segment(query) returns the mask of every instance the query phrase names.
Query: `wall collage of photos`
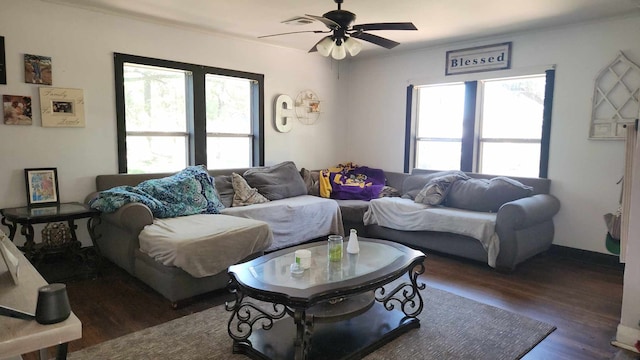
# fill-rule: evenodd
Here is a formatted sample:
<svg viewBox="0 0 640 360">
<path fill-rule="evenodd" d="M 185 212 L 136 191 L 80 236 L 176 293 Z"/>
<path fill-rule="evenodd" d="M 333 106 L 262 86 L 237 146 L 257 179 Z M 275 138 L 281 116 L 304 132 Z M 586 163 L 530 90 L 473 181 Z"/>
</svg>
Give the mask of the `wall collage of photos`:
<svg viewBox="0 0 640 360">
<path fill-rule="evenodd" d="M 40 87 L 43 127 L 84 127 L 84 116 L 82 90 L 45 87 Z M 32 95 L 2 94 L 2 100 L 4 125 L 32 125 L 33 121 L 32 102 Z M 24 76 L 24 82 L 29 84 L 49 86 L 53 85 L 53 77 L 52 58 L 48 56 L 24 54 L 23 58 Z M 7 85 L 7 72 L 5 46 L 5 38 L 0 35 L 0 85 Z M 70 92 L 80 94 L 70 99 L 62 97 L 58 100 L 54 94 L 66 94 Z M 43 89 L 47 96 L 42 99 Z"/>
</svg>

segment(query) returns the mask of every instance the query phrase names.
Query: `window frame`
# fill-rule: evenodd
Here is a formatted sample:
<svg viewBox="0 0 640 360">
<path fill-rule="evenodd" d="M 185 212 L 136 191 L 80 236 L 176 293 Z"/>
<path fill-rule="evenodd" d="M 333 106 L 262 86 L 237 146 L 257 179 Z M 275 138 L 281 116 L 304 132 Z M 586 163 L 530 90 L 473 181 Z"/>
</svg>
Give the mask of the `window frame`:
<svg viewBox="0 0 640 360">
<path fill-rule="evenodd" d="M 190 72 L 186 82 L 187 119 L 187 165 L 203 164 L 207 167 L 207 137 L 234 136 L 239 134 L 215 133 L 206 133 L 206 106 L 205 75 L 210 74 L 247 79 L 255 82 L 254 86 L 251 86 L 251 134 L 249 135 L 252 139 L 251 166 L 264 166 L 264 75 L 260 74 L 167 60 L 120 53 L 114 53 L 114 63 L 118 153 L 118 165 L 119 173 L 128 173 L 126 139 L 127 135 L 126 124 L 124 75 L 124 64 L 128 63 L 180 70 Z M 153 132 L 143 132 L 148 135 Z M 162 135 L 171 135 L 163 132 Z M 185 135 L 180 131 L 179 135 Z"/>
<path fill-rule="evenodd" d="M 482 111 L 482 101 L 478 92 L 479 82 L 490 79 L 465 81 L 465 106 L 463 118 L 463 131 L 461 145 L 460 171 L 477 172 L 479 168 L 481 144 L 478 114 Z M 551 119 L 555 79 L 555 69 L 548 69 L 535 73 L 498 77 L 492 77 L 491 80 L 523 77 L 544 74 L 545 78 L 545 96 L 543 104 L 543 116 L 540 145 L 539 178 L 547 178 L 548 174 L 549 152 L 551 129 Z M 409 172 L 415 167 L 417 158 L 417 143 L 418 139 L 416 130 L 418 125 L 417 106 L 417 86 L 410 84 L 407 88 L 407 99 L 405 133 L 405 148 L 404 171 Z M 445 85 L 457 82 L 453 81 L 429 85 Z M 526 142 L 519 138 L 518 142 Z"/>
</svg>

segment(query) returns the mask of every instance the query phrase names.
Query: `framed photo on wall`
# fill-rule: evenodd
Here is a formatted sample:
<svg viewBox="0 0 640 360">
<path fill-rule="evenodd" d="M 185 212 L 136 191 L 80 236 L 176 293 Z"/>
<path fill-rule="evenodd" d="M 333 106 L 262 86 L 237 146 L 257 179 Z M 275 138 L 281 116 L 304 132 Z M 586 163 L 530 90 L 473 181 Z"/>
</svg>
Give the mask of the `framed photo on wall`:
<svg viewBox="0 0 640 360">
<path fill-rule="evenodd" d="M 51 57 L 36 55 L 26 54 L 24 55 L 25 73 L 25 82 L 28 83 L 48 85 L 52 85 L 52 62 Z"/>
<path fill-rule="evenodd" d="M 29 207 L 36 206 L 46 206 L 59 204 L 57 168 L 30 168 L 24 170 L 27 194 L 27 203 Z"/>
<path fill-rule="evenodd" d="M 2 95 L 2 100 L 4 111 L 4 124 L 11 125 L 32 125 L 32 101 L 30 96 L 18 95 Z"/>
<path fill-rule="evenodd" d="M 57 88 L 39 87 L 42 122 L 42 127 L 85 127 L 84 106 L 84 98 L 82 89 Z"/>
</svg>

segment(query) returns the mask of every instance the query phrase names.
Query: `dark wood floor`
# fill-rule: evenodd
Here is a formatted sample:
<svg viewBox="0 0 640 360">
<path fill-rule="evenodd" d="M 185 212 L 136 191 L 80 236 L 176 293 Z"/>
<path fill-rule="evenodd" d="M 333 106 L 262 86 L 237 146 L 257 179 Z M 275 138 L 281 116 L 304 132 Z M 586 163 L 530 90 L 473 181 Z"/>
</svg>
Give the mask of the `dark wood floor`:
<svg viewBox="0 0 640 360">
<path fill-rule="evenodd" d="M 530 352 L 524 359 L 611 359 L 619 350 L 609 344 L 615 335 L 621 312 L 623 272 L 619 267 L 597 264 L 549 252 L 538 256 L 522 264 L 514 273 L 506 274 L 497 272 L 482 264 L 434 254 L 427 255 L 426 272 L 421 277 L 430 286 L 555 325 L 557 329 Z M 72 342 L 69 347 L 70 352 L 218 305 L 232 299 L 223 291 L 207 294 L 186 303 L 178 310 L 171 309 L 169 303 L 148 287 L 109 263 L 102 277 L 91 280 L 78 280 L 66 282 L 72 309 L 83 323 L 83 339 Z M 24 359 L 36 359 L 35 353 L 26 355 Z"/>
</svg>

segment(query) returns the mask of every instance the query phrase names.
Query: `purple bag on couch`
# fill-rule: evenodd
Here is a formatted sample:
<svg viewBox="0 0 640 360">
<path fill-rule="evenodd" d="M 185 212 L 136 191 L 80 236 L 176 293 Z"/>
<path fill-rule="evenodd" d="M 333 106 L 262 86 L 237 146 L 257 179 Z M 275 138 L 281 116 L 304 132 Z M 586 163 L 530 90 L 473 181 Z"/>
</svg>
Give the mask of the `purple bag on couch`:
<svg viewBox="0 0 640 360">
<path fill-rule="evenodd" d="M 385 185 L 385 175 L 382 169 L 371 168 L 364 166 L 355 166 L 357 167 L 348 168 L 340 172 L 330 174 L 331 189 L 332 188 L 330 197 L 334 199 L 345 200 L 370 200 L 378 197 Z"/>
</svg>

